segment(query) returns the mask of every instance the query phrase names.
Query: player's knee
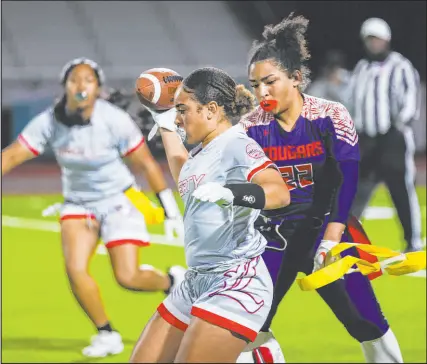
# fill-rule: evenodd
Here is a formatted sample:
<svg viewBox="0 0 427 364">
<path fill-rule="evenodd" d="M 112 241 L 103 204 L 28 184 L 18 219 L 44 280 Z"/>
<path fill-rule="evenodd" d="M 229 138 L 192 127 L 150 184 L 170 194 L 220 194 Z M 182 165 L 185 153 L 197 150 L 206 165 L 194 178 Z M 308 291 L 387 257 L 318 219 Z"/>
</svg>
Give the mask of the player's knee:
<svg viewBox="0 0 427 364">
<path fill-rule="evenodd" d="M 142 290 L 139 286 L 141 285 L 137 283 L 139 277 L 137 268 L 133 269 L 129 269 L 129 267 L 125 268 L 127 269 L 116 269 L 114 273 L 117 283 L 123 288 L 131 290 L 136 289 L 138 286 L 138 290 Z"/>
<path fill-rule="evenodd" d="M 136 280 L 135 274 L 130 271 L 120 271 L 115 273 L 115 275 L 117 283 L 122 287 L 126 289 L 132 289 L 135 285 L 135 278 Z"/>
<path fill-rule="evenodd" d="M 367 320 L 361 319 L 357 319 L 344 323 L 344 325 L 348 332 L 352 337 L 360 342 L 369 341 L 377 339 L 383 335 L 382 331 L 378 326 L 371 322 Z"/>
<path fill-rule="evenodd" d="M 89 274 L 86 266 L 82 265 L 81 263 L 73 262 L 67 262 L 66 265 L 66 271 L 69 279 L 72 284 L 79 284 L 79 282 L 83 280 L 88 277 L 89 277 Z"/>
</svg>

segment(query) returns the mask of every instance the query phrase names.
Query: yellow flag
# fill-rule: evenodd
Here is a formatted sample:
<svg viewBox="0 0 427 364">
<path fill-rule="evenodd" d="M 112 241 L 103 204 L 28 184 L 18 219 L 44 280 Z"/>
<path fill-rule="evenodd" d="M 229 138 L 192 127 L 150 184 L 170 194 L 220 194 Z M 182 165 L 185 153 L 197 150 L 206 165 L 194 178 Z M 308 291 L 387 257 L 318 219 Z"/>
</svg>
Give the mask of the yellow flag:
<svg viewBox="0 0 427 364">
<path fill-rule="evenodd" d="M 425 251 L 402 254 L 387 248 L 364 244 L 350 243 L 340 243 L 333 248 L 328 254 L 328 260 L 333 257 L 338 257 L 340 258 L 327 266 L 303 278 L 297 280 L 299 287 L 305 291 L 315 290 L 333 282 L 341 278 L 346 274 L 358 271 L 363 275 L 367 275 L 376 272 L 381 271 L 391 275 L 397 276 L 412 273 L 426 268 L 426 261 L 427 259 Z M 340 257 L 339 256 L 341 252 L 354 247 L 376 257 L 387 259 L 375 263 L 371 263 L 363 259 L 351 256 Z M 353 264 L 357 266 L 357 269 L 352 269 Z"/>
<path fill-rule="evenodd" d="M 165 218 L 165 214 L 163 208 L 159 206 L 157 206 L 142 192 L 133 187 L 132 187 L 125 191 L 125 194 L 134 206 L 144 215 L 145 221 L 147 225 L 164 223 Z"/>
</svg>

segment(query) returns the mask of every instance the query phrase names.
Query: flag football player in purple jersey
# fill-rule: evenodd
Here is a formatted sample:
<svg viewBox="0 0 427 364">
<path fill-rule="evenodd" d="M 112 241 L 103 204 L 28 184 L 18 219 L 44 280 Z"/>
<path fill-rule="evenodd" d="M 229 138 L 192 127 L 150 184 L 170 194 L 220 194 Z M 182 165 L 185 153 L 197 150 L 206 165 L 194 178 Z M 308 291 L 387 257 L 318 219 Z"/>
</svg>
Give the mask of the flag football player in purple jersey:
<svg viewBox="0 0 427 364">
<path fill-rule="evenodd" d="M 308 21 L 302 16 L 295 17 L 291 14 L 279 24 L 265 27 L 262 41 L 254 44 L 249 57 L 249 80 L 260 106 L 242 118 L 247 134 L 260 144 L 266 154 L 279 168 L 291 194 L 291 204 L 283 209 L 264 211 L 255 224 L 269 242 L 263 257 L 275 283 L 275 290 L 272 309 L 255 343 L 248 346 L 239 358 L 238 362 L 284 362 L 284 357 L 270 329 L 271 323 L 279 304 L 293 283 L 298 273 L 303 272 L 308 275 L 324 266 L 324 256 L 338 243 L 352 241 L 354 235 L 348 231 L 363 233 L 360 224 L 354 220 L 349 224 L 349 212 L 357 189 L 359 158 L 358 138 L 351 118 L 345 107 L 338 103 L 309 96 L 301 93 L 308 80 L 309 72 L 305 64 L 309 57 L 305 37 Z M 403 361 L 398 343 L 383 314 L 368 278 L 357 272 L 316 290 L 353 338 L 360 343 L 366 361 L 378 363 Z"/>
<path fill-rule="evenodd" d="M 253 95 L 241 85 L 237 87 L 233 79 L 222 70 L 209 67 L 195 70 L 183 80 L 175 95 L 175 108 L 159 114 L 152 111 L 154 120 L 159 127 L 171 171 L 185 205 L 184 218 L 184 247 L 188 269 L 184 280 L 161 304 L 143 331 L 131 357 L 133 363 L 175 362 L 179 363 L 196 362 L 230 363 L 235 362 L 247 343 L 254 340 L 265 321 L 270 310 L 273 291 L 272 281 L 261 257 L 267 240 L 253 227 L 261 209 L 275 209 L 289 205 L 289 192 L 280 174 L 258 144 L 248 137 L 240 124 L 232 126 L 231 119 L 242 115 L 253 108 Z M 176 123 L 186 131 L 188 144 L 199 144 L 188 153 L 176 130 Z"/>
<path fill-rule="evenodd" d="M 100 236 L 107 247 L 116 280 L 122 287 L 135 291 L 164 291 L 168 294 L 184 277 L 185 271 L 183 267 L 175 266 L 166 274 L 148 265 L 138 265 L 138 247 L 148 245 L 150 239 L 144 217 L 127 196 L 124 191 L 137 192 L 135 178 L 125 164 L 125 159 L 137 170 L 143 171 L 154 192 L 158 193 L 166 208 L 166 215 L 179 217 L 180 213 L 172 192 L 168 187 L 159 166 L 152 156 L 140 131 L 127 113 L 99 97 L 104 79 L 104 74 L 97 64 L 89 59 L 79 58 L 68 63 L 61 74 L 61 83 L 64 88 L 64 94 L 58 102 L 31 120 L 14 142 L 2 152 L 2 176 L 18 165 L 43 153 L 48 146 L 52 149 L 61 169 L 64 202 L 60 210 L 62 246 L 66 270 L 73 294 L 98 331 L 87 348 L 83 348 L 83 355 L 91 357 L 101 357 L 122 352 L 124 348 L 121 335 L 111 326 L 103 305 L 98 287 L 89 272 L 89 265 Z"/>
</svg>

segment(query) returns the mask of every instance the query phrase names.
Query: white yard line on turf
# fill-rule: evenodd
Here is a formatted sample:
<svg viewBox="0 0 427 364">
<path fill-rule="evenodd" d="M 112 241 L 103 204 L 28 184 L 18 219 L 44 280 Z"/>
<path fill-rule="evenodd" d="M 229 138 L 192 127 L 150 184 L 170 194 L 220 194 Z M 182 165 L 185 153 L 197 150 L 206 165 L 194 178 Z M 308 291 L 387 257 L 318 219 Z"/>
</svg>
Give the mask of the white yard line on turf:
<svg viewBox="0 0 427 364">
<path fill-rule="evenodd" d="M 60 227 L 57 222 L 40 220 L 41 219 L 34 219 L 15 217 L 8 216 L 2 215 L 2 226 L 15 228 L 46 231 L 49 232 L 60 232 Z M 175 239 L 171 241 L 167 240 L 164 235 L 150 234 L 151 238 L 153 244 L 159 244 L 173 246 L 184 246 L 181 240 Z M 426 278 L 426 270 L 422 270 L 408 275 L 406 276 L 419 277 Z M 105 246 L 100 244 L 97 249 L 97 253 L 102 255 L 106 255 L 107 253 Z"/>
<path fill-rule="evenodd" d="M 38 230 L 50 232 L 60 232 L 60 228 L 59 223 L 52 221 L 46 221 L 38 219 L 33 219 L 17 217 L 8 216 L 2 215 L 2 226 L 8 227 L 25 229 Z M 183 246 L 182 240 L 177 239 L 169 240 L 168 241 L 164 235 L 154 234 L 150 234 L 152 244 L 159 244 L 173 246 Z M 99 251 L 102 252 L 102 247 Z"/>
<path fill-rule="evenodd" d="M 394 218 L 396 214 L 395 208 L 393 207 L 379 206 L 370 206 L 365 209 L 365 210 L 363 214 L 363 218 L 367 220 L 386 220 Z M 425 217 L 426 214 L 426 206 L 421 206 L 420 208 L 421 212 Z"/>
<path fill-rule="evenodd" d="M 422 271 L 418 271 L 413 273 L 408 274 L 407 276 L 418 277 L 426 278 L 426 270 L 420 270 Z"/>
</svg>

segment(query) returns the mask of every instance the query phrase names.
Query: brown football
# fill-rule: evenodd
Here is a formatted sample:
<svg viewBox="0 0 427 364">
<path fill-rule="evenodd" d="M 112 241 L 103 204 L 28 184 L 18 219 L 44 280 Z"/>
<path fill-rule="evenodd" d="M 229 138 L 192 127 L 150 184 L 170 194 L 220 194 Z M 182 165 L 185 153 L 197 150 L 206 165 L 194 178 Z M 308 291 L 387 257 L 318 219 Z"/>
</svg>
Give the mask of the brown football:
<svg viewBox="0 0 427 364">
<path fill-rule="evenodd" d="M 135 89 L 136 87 L 136 93 L 140 101 L 143 105 L 158 111 L 170 109 L 174 106 L 174 98 L 175 92 L 181 83 L 183 79 L 178 73 L 170 69 L 164 68 L 153 68 L 141 73 L 136 82 Z"/>
</svg>

